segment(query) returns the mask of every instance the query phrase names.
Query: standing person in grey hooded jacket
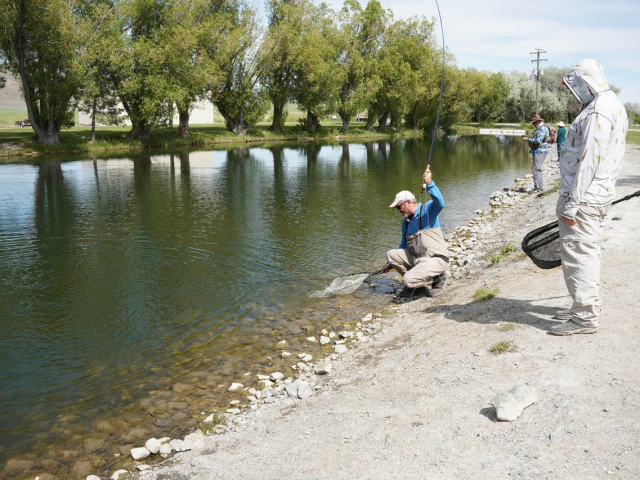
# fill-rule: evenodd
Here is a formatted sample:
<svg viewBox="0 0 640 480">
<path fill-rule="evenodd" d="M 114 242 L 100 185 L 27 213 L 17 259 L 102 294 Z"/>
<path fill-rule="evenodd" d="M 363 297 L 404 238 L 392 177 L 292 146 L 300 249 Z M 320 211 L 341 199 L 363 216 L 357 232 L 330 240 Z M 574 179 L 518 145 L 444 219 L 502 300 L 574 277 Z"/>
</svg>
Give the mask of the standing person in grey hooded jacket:
<svg viewBox="0 0 640 480">
<path fill-rule="evenodd" d="M 560 253 L 565 281 L 573 302 L 569 309 L 557 312 L 555 318 L 565 322 L 551 328 L 552 335 L 594 334 L 599 328 L 599 316 L 602 302 L 599 292 L 601 253 L 600 245 L 604 219 L 615 195 L 615 183 L 622 166 L 628 126 L 627 115 L 624 107 L 608 84 L 600 64 L 593 59 L 582 59 L 561 81 L 583 105 L 583 109 L 568 129 L 566 140 L 560 161 L 561 185 L 556 211 L 559 221 Z"/>
</svg>

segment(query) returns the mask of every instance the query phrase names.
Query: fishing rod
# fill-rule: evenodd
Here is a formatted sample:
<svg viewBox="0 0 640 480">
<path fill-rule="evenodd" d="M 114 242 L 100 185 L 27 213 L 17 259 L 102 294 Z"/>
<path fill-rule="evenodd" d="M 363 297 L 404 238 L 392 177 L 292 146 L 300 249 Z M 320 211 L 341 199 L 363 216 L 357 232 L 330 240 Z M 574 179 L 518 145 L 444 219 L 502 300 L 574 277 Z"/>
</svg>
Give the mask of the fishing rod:
<svg viewBox="0 0 640 480">
<path fill-rule="evenodd" d="M 427 169 L 428 170 L 430 166 L 436 140 L 443 96 L 445 77 L 445 43 L 444 32 L 441 14 L 438 2 L 439 1 L 435 0 L 438 12 L 441 27 L 442 45 L 442 70 L 440 94 L 439 98 L 439 102 L 433 137 L 428 158 Z M 425 192 L 427 185 L 423 182 L 421 192 Z"/>
</svg>

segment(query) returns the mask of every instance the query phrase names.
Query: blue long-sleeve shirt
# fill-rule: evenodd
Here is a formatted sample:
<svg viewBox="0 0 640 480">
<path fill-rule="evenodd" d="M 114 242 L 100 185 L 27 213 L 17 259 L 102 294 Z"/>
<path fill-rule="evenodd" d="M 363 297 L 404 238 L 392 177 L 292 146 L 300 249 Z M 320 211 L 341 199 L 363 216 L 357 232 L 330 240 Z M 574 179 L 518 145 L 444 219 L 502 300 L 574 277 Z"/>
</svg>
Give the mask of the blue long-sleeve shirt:
<svg viewBox="0 0 640 480">
<path fill-rule="evenodd" d="M 431 195 L 431 200 L 427 202 L 424 206 L 420 202 L 413 216 L 405 218 L 402 223 L 402 239 L 399 248 L 402 249 L 406 248 L 407 244 L 406 238 L 417 233 L 419 224 L 418 215 L 421 215 L 421 224 L 423 229 L 436 228 L 440 227 L 438 216 L 445 206 L 445 202 L 443 196 L 433 180 L 427 187 L 427 192 Z"/>
</svg>

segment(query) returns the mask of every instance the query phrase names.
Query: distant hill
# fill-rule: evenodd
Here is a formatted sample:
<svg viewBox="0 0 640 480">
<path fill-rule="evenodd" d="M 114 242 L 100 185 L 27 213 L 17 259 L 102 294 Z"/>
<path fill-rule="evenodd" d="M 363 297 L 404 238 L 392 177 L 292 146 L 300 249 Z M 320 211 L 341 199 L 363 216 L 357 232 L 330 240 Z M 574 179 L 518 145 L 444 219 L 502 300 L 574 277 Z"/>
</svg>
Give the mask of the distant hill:
<svg viewBox="0 0 640 480">
<path fill-rule="evenodd" d="M 5 74 L 6 80 L 6 84 L 5 88 L 0 89 L 0 110 L 12 110 L 17 109 L 26 111 L 26 106 L 20 92 L 18 79 L 9 75 Z"/>
</svg>

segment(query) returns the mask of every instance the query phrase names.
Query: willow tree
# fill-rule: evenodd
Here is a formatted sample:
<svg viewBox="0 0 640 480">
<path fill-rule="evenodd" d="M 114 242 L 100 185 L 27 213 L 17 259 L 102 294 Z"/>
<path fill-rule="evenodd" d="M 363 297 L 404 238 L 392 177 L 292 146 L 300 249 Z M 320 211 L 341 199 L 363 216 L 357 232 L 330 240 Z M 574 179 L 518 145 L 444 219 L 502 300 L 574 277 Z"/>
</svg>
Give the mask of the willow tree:
<svg viewBox="0 0 640 480">
<path fill-rule="evenodd" d="M 170 81 L 168 85 L 167 99 L 176 106 L 179 117 L 179 135 L 189 137 L 189 123 L 190 113 L 195 103 L 207 97 L 211 86 L 219 81 L 221 72 L 219 66 L 222 62 L 221 55 L 221 46 L 230 29 L 234 2 L 225 0 L 190 0 L 175 3 L 167 25 L 162 43 L 163 56 Z"/>
<path fill-rule="evenodd" d="M 228 130 L 237 135 L 245 135 L 249 128 L 262 119 L 268 108 L 268 99 L 264 86 L 260 81 L 264 75 L 277 43 L 274 39 L 263 41 L 263 32 L 255 11 L 244 5 L 238 8 L 234 24 L 234 28 L 230 29 L 221 48 L 226 52 L 225 59 L 220 65 L 221 71 L 220 80 L 211 87 L 211 99 L 225 120 Z"/>
<path fill-rule="evenodd" d="M 339 57 L 343 72 L 344 80 L 340 87 L 338 112 L 342 120 L 344 133 L 348 133 L 351 118 L 363 108 L 367 108 L 375 97 L 382 84 L 375 67 L 377 52 L 381 47 L 390 14 L 382 8 L 378 0 L 371 0 L 363 11 L 357 0 L 347 0 L 339 14 L 339 20 L 341 36 L 341 49 Z"/>
<path fill-rule="evenodd" d="M 120 100 L 132 124 L 131 136 L 142 141 L 148 140 L 154 127 L 173 113 L 169 100 L 172 85 L 165 56 L 166 49 L 164 43 L 169 40 L 166 35 L 174 10 L 171 2 L 158 0 L 124 0 L 116 4 L 116 11 L 119 35 L 114 40 L 110 50 L 104 53 L 103 66 L 112 90 Z"/>
<path fill-rule="evenodd" d="M 28 116 L 39 143 L 47 145 L 58 145 L 60 141 L 59 133 L 63 127 L 72 125 L 75 103 L 74 98 L 83 79 L 81 64 L 78 60 L 77 53 L 82 44 L 82 19 L 75 13 L 82 8 L 82 2 L 70 0 L 0 0 L 0 16 L 3 20 L 0 29 L 0 60 L 3 64 L 3 68 L 20 79 L 20 87 L 25 100 Z"/>
<path fill-rule="evenodd" d="M 318 128 L 320 118 L 337 110 L 339 101 L 339 87 L 344 83 L 345 73 L 340 64 L 339 34 L 335 26 L 335 14 L 324 4 L 317 6 L 310 4 L 306 10 L 305 27 L 300 37 L 300 41 L 293 57 L 293 67 L 295 78 L 293 97 L 296 103 L 306 114 L 306 118 L 303 123 L 304 129 L 310 133 L 314 133 Z"/>
</svg>

